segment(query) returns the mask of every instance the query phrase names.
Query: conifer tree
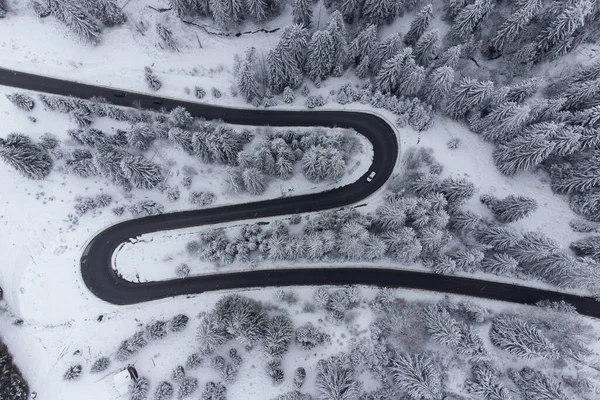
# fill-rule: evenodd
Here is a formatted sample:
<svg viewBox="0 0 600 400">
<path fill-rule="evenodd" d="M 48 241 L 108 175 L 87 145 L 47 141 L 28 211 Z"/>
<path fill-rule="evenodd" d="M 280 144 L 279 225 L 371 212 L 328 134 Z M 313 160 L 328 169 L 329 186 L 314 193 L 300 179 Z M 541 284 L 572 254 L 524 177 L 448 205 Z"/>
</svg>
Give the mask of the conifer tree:
<svg viewBox="0 0 600 400">
<path fill-rule="evenodd" d="M 227 28 L 238 23 L 243 19 L 244 13 L 244 4 L 242 0 L 209 0 L 209 6 L 215 22 L 218 25 L 223 28 Z"/>
<path fill-rule="evenodd" d="M 461 45 L 456 45 L 449 48 L 445 51 L 434 61 L 432 66 L 435 68 L 438 68 L 442 66 L 448 66 L 455 69 L 457 65 L 460 58 L 463 46 Z"/>
<path fill-rule="evenodd" d="M 538 357 L 542 357 L 550 359 L 558 359 L 558 352 L 556 348 L 542 333 L 539 329 L 525 321 L 512 316 L 503 316 L 495 319 L 490 330 L 490 338 L 492 343 L 496 346 L 509 352 L 514 355 L 528 360 Z"/>
<path fill-rule="evenodd" d="M 83 40 L 93 45 L 99 44 L 100 36 L 101 29 L 91 16 L 83 8 L 79 3 L 66 0 L 49 0 L 49 4 L 51 12 L 56 18 L 62 22 L 78 36 Z"/>
<path fill-rule="evenodd" d="M 497 220 L 502 223 L 511 223 L 528 216 L 537 209 L 537 203 L 535 199 L 523 196 L 518 196 L 510 195 L 502 199 L 498 199 L 488 195 L 481 196 L 481 200 L 492 212 Z"/>
<path fill-rule="evenodd" d="M 417 14 L 415 18 L 412 22 L 409 29 L 404 38 L 404 43 L 408 46 L 414 46 L 428 28 L 432 20 L 433 16 L 433 8 L 432 4 L 428 4 L 420 10 Z"/>
<path fill-rule="evenodd" d="M 241 95 L 245 98 L 247 102 L 251 102 L 255 98 L 261 98 L 260 87 L 256 77 L 255 63 L 256 61 L 256 49 L 253 46 L 246 51 L 244 59 L 240 65 L 237 78 L 237 86 Z"/>
<path fill-rule="evenodd" d="M 370 61 L 373 73 L 377 73 L 383 64 L 388 60 L 398 54 L 398 53 L 402 47 L 401 36 L 399 33 L 396 33 L 375 46 L 370 54 Z"/>
<path fill-rule="evenodd" d="M 456 17 L 452 26 L 450 34 L 455 41 L 462 43 L 467 42 L 472 35 L 479 29 L 481 25 L 491 12 L 495 4 L 493 0 L 475 0 L 474 4 L 470 4 L 463 8 Z"/>
<path fill-rule="evenodd" d="M 334 50 L 333 41 L 331 35 L 328 31 L 315 31 L 308 45 L 307 66 L 307 71 L 310 78 L 314 81 L 319 83 L 324 79 L 328 77 L 333 67 L 334 61 Z"/>
<path fill-rule="evenodd" d="M 511 102 L 507 102 L 498 106 L 479 122 L 480 128 L 476 129 L 481 131 L 482 137 L 486 140 L 498 143 L 502 143 L 512 139 L 516 134 L 520 132 L 527 122 L 529 122 L 530 110 L 529 106 L 519 106 L 515 103 Z"/>
<path fill-rule="evenodd" d="M 357 16 L 361 2 L 360 0 L 342 0 L 339 6 L 339 10 L 343 17 L 344 21 L 348 22 L 348 23 L 352 24 Z"/>
<path fill-rule="evenodd" d="M 273 93 L 280 93 L 287 86 L 293 89 L 299 86 L 302 81 L 302 70 L 305 60 L 305 52 L 307 44 L 306 31 L 301 25 L 292 25 L 285 28 L 280 40 L 274 49 L 269 52 L 267 59 L 267 67 L 269 74 L 269 85 Z"/>
<path fill-rule="evenodd" d="M 437 399 L 441 397 L 442 385 L 441 373 L 431 358 L 424 354 L 413 354 L 400 353 L 391 359 L 390 368 L 394 383 L 404 390 L 411 398 L 418 399 Z"/>
<path fill-rule="evenodd" d="M 356 74 L 358 78 L 364 78 L 368 77 L 370 70 L 370 60 L 368 55 L 364 56 L 356 68 Z"/>
<path fill-rule="evenodd" d="M 512 371 L 509 370 L 509 375 L 518 387 L 524 398 L 535 400 L 567 400 L 568 398 L 562 389 L 560 381 L 553 377 L 545 375 L 539 371 L 535 371 L 528 367 L 527 367 L 518 372 Z"/>
<path fill-rule="evenodd" d="M 566 7 L 556 18 L 550 25 L 541 32 L 536 39 L 537 44 L 536 51 L 541 55 L 551 52 L 553 52 L 555 57 L 565 54 L 572 49 L 573 37 L 576 30 L 584 26 L 586 17 L 592 12 L 592 3 L 588 0 L 582 0 Z"/>
<path fill-rule="evenodd" d="M 418 41 L 414 47 L 414 51 L 413 52 L 416 62 L 420 65 L 424 67 L 429 67 L 432 62 L 436 57 L 438 53 L 439 49 L 440 40 L 439 39 L 439 30 L 432 30 L 432 31 L 425 33 Z"/>
<path fill-rule="evenodd" d="M 41 146 L 34 144 L 26 135 L 13 133 L 8 135 L 5 139 L 0 138 L 0 158 L 15 169 L 20 173 L 29 179 L 42 180 L 50 173 L 53 165 L 53 161 L 46 151 Z"/>
<path fill-rule="evenodd" d="M 268 2 L 264 0 L 245 0 L 246 9 L 250 18 L 257 22 L 263 22 L 267 17 L 268 6 Z"/>
<path fill-rule="evenodd" d="M 162 175 L 158 166 L 142 156 L 126 155 L 121 159 L 121 167 L 124 177 L 130 181 L 133 186 L 137 188 L 150 189 L 158 185 L 163 180 Z"/>
<path fill-rule="evenodd" d="M 305 28 L 309 28 L 311 24 L 313 10 L 312 9 L 312 2 L 309 0 L 293 0 L 292 7 L 292 14 L 294 23 Z"/>
<path fill-rule="evenodd" d="M 392 19 L 397 13 L 400 2 L 392 0 L 365 0 L 362 6 L 361 15 L 367 22 L 371 24 L 380 25 L 386 21 Z"/>
<path fill-rule="evenodd" d="M 416 65 L 414 58 L 412 56 L 408 56 L 402 66 L 402 70 L 398 82 L 398 91 L 401 95 L 409 97 L 417 94 L 422 85 L 425 78 L 425 70 L 423 67 Z"/>
<path fill-rule="evenodd" d="M 450 91 L 454 81 L 454 69 L 448 66 L 443 66 L 432 70 L 425 79 L 424 83 L 421 89 L 419 97 L 424 101 L 434 107 L 439 106 L 445 99 Z"/>
<path fill-rule="evenodd" d="M 404 66 L 411 54 L 411 49 L 408 48 L 386 61 L 380 69 L 375 78 L 375 86 L 383 93 L 388 93 L 395 94 L 398 90 L 403 72 L 405 72 Z"/>
<path fill-rule="evenodd" d="M 491 40 L 491 44 L 496 51 L 502 52 L 506 47 L 512 43 L 531 21 L 542 9 L 542 0 L 523 0 L 525 1 L 516 2 L 516 9 L 497 30 L 495 34 Z"/>
<path fill-rule="evenodd" d="M 458 82 L 451 90 L 446 108 L 446 112 L 451 116 L 455 118 L 463 118 L 468 112 L 477 110 L 481 106 L 483 102 L 491 96 L 494 84 L 490 81 L 485 82 L 471 78 L 465 77 Z"/>
<path fill-rule="evenodd" d="M 375 24 L 371 24 L 357 35 L 354 39 L 350 44 L 349 49 L 350 57 L 355 61 L 353 62 L 357 65 L 366 57 L 370 54 L 376 44 L 377 40 L 377 28 Z"/>
<path fill-rule="evenodd" d="M 447 17 L 452 21 L 453 21 L 460 12 L 465 6 L 469 4 L 469 0 L 447 0 L 445 3 L 445 12 Z"/>
<path fill-rule="evenodd" d="M 545 160 L 554 150 L 555 144 L 547 139 L 538 136 L 534 137 L 527 136 L 516 138 L 505 144 L 501 144 L 494 150 L 493 155 L 496 165 L 503 174 L 509 175 L 513 175 L 521 171 L 530 170 Z"/>
<path fill-rule="evenodd" d="M 332 68 L 335 76 L 339 76 L 344 69 L 346 68 L 348 60 L 348 44 L 346 38 L 347 34 L 342 14 L 336 10 L 331 14 L 330 18 L 331 18 L 326 30 L 331 35 L 332 51 L 332 58 L 333 64 Z"/>
</svg>

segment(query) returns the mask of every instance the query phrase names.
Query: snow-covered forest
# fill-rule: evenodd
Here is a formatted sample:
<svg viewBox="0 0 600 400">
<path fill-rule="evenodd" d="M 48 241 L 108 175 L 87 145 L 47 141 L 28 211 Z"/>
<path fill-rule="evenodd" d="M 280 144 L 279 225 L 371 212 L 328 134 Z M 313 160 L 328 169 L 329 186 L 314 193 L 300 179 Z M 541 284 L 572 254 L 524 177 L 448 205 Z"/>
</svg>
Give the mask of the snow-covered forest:
<svg viewBox="0 0 600 400">
<path fill-rule="evenodd" d="M 402 159 L 386 186 L 356 207 L 307 215 L 296 215 L 131 239 L 114 255 L 116 272 L 134 283 L 253 269 L 365 265 L 464 276 L 600 297 L 600 57 L 600 1 L 585 0 L 0 0 L 0 67 L 164 97 L 234 107 L 301 110 L 338 109 L 374 113 L 395 125 Z M 111 224 L 136 217 L 318 192 L 350 183 L 369 171 L 372 154 L 368 141 L 355 132 L 342 129 L 247 127 L 193 118 L 183 107 L 159 112 L 113 106 L 105 99 L 82 100 L 3 87 L 0 80 L 0 179 L 4 186 L 0 210 L 0 251 L 4 258 L 0 274 L 0 399 L 114 397 L 111 375 L 134 363 L 141 376 L 124 398 L 144 399 L 402 400 L 589 400 L 599 398 L 598 322 L 577 315 L 570 304 L 541 302 L 533 308 L 412 291 L 365 288 L 295 288 L 195 295 L 126 307 L 108 305 L 91 294 L 82 283 L 78 264 L 86 241 Z"/>
<path fill-rule="evenodd" d="M 179 314 L 164 320 L 152 319 L 123 339 L 115 349 L 106 349 L 95 359 L 72 356 L 64 374 L 64 381 L 91 380 L 116 364 L 144 359 L 162 343 L 177 340 L 189 341 L 185 351 L 169 358 L 172 364 L 164 363 L 158 368 L 141 371 L 142 377 L 132 385 L 130 398 L 164 400 L 174 398 L 231 399 L 241 395 L 239 384 L 250 375 L 272 387 L 263 393 L 266 398 L 280 400 L 307 399 L 412 399 L 554 399 L 593 398 L 599 394 L 597 363 L 592 347 L 595 341 L 594 329 L 579 318 L 566 303 L 540 303 L 534 307 L 492 311 L 483 303 L 437 297 L 424 300 L 404 297 L 389 289 L 376 290 L 352 287 L 270 291 L 271 298 L 230 294 L 218 297 L 212 308 L 194 317 Z"/>
</svg>

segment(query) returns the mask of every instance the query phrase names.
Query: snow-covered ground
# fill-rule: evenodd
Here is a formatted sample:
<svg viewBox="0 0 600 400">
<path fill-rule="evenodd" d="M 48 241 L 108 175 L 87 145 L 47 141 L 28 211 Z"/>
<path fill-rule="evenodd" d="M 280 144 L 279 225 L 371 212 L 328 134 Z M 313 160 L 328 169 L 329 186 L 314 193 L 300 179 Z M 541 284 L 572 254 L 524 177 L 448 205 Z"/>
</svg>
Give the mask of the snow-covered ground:
<svg viewBox="0 0 600 400">
<path fill-rule="evenodd" d="M 0 279 L 5 299 L 0 305 L 0 333 L 39 400 L 68 400 L 82 398 L 102 400 L 112 398 L 110 374 L 126 364 L 113 364 L 105 374 L 92 375 L 85 373 L 80 381 L 66 384 L 61 378 L 69 364 L 82 363 L 85 372 L 98 356 L 112 354 L 121 341 L 149 321 L 184 313 L 191 317 L 190 326 L 170 339 L 153 343 L 133 360 L 140 372 L 155 383 L 168 377 L 171 370 L 196 348 L 194 340 L 197 312 L 210 310 L 221 293 L 167 299 L 134 306 L 113 306 L 100 301 L 85 288 L 79 272 L 80 251 L 94 235 L 119 218 L 106 209 L 81 217 L 77 226 L 66 216 L 73 212 L 74 196 L 109 193 L 119 202 L 124 201 L 118 191 L 99 179 L 83 179 L 53 172 L 44 182 L 28 181 L 2 165 L 0 175 L 3 190 L 0 202 L 0 253 L 3 257 Z M 233 55 L 250 46 L 267 49 L 275 45 L 280 33 L 244 35 L 236 38 L 209 35 L 198 29 L 196 35 L 181 35 L 189 30 L 170 13 L 159 14 L 145 7 L 142 0 L 128 1 L 126 10 L 136 17 L 124 26 L 104 30 L 101 45 L 93 48 L 81 43 L 53 18 L 38 19 L 22 0 L 9 2 L 16 12 L 0 22 L 0 67 L 8 68 L 147 93 L 142 69 L 149 65 L 164 83 L 159 95 L 192 100 L 194 86 L 202 86 L 208 92 L 205 102 L 246 107 L 241 98 L 231 96 Z M 520 194 L 535 198 L 540 206 L 532 216 L 511 224 L 521 229 L 542 231 L 564 246 L 585 235 L 572 232 L 567 222 L 575 216 L 569 208 L 565 197 L 554 195 L 543 176 L 526 172 L 512 178 L 501 175 L 492 163 L 492 146 L 453 121 L 438 118 L 432 128 L 421 134 L 405 128 L 398 133 L 401 151 L 413 146 L 434 148 L 436 158 L 446 167 L 442 175 L 465 176 L 480 190 L 467 206 L 484 215 L 491 214 L 476 198 L 485 192 L 500 197 L 510 194 Z M 193 230 L 146 235 L 123 249 L 116 256 L 119 271 L 133 280 L 152 280 L 169 278 Z M 60 137 L 75 125 L 64 114 L 45 112 L 39 104 L 33 114 L 38 121 L 34 123 L 7 101 L 4 95 L 14 89 L 0 87 L 0 136 L 19 131 L 37 137 L 48 131 Z M 228 399 L 269 399 L 292 388 L 289 379 L 281 386 L 272 386 L 264 372 L 264 360 L 257 354 L 243 355 L 247 359 L 236 383 L 228 388 Z M 298 365 L 313 366 L 308 371 L 314 379 L 314 365 L 318 359 L 348 347 L 346 328 L 322 320 L 318 314 L 304 313 L 298 305 L 290 310 L 296 325 L 310 320 L 333 335 L 332 346 L 302 353 L 296 348 L 286 357 L 285 369 L 289 373 Z M 167 52 L 156 47 L 157 37 L 152 29 L 144 36 L 136 33 L 133 24 L 142 20 L 150 22 L 161 18 L 172 26 L 180 43 L 180 52 Z M 199 168 L 198 189 L 223 185 L 222 176 L 214 165 Z M 273 185 L 263 197 L 277 197 L 294 186 L 294 194 L 323 189 L 298 180 L 285 187 Z M 412 301 L 436 301 L 442 298 L 440 294 L 398 289 L 396 295 Z M 531 313 L 532 308 L 471 299 L 498 312 Z M 359 104 L 337 105 L 330 96 L 327 108 L 366 110 L 379 113 L 390 121 L 396 120 L 391 113 Z M 312 92 L 326 95 L 344 81 L 344 77 L 327 79 L 319 90 L 309 83 Z M 366 146 L 359 167 L 341 183 L 347 183 L 360 176 L 369 165 L 370 153 Z M 274 288 L 243 292 L 259 300 L 273 300 Z M 95 121 L 94 127 L 109 131 L 126 125 L 102 118 Z M 289 6 L 280 18 L 265 24 L 267 28 L 286 26 L 291 20 Z M 386 35 L 398 28 L 406 32 L 411 16 L 407 15 L 383 31 Z M 216 379 L 213 371 L 203 368 L 190 374 L 199 377 L 201 388 L 207 380 Z M 260 199 L 235 197 L 222 194 L 214 205 Z M 371 315 L 365 311 L 356 321 L 357 330 L 365 331 Z M 195 261 L 193 273 L 207 272 L 215 267 Z M 297 289 L 302 302 L 311 299 L 313 288 Z M 462 145 L 456 150 L 448 150 L 446 142 L 459 137 Z M 224 95 L 217 100 L 209 94 L 212 87 L 220 88 Z M 164 202 L 167 211 L 182 209 L 182 204 Z M 159 196 L 154 192 L 134 192 L 134 198 Z M 381 198 L 380 192 L 370 199 L 368 209 L 373 209 Z M 175 158 L 174 149 L 161 149 L 161 157 Z M 299 96 L 294 104 L 280 107 L 302 108 L 304 99 Z M 586 319 L 598 333 L 600 326 L 597 321 Z M 363 288 L 363 295 L 372 296 L 373 290 Z M 534 286 L 549 287 L 540 283 L 520 282 Z M 168 243 L 170 249 L 165 251 L 161 243 Z M 314 386 L 305 389 L 314 394 Z M 457 387 L 462 381 L 452 379 Z"/>
</svg>

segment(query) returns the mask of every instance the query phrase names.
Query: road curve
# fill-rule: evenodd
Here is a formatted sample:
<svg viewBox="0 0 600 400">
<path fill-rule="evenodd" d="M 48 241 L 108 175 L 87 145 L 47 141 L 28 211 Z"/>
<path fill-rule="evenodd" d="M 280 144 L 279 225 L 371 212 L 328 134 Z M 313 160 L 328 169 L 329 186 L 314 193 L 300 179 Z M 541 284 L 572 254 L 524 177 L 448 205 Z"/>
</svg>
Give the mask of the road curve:
<svg viewBox="0 0 600 400">
<path fill-rule="evenodd" d="M 304 268 L 252 271 L 210 275 L 156 282 L 134 283 L 120 278 L 112 268 L 112 255 L 119 246 L 130 239 L 147 233 L 236 221 L 338 208 L 354 204 L 369 196 L 383 185 L 392 173 L 398 154 L 398 145 L 394 131 L 383 119 L 369 113 L 337 111 L 277 111 L 257 109 L 234 109 L 147 95 L 18 72 L 0 68 L 0 85 L 83 98 L 103 96 L 115 105 L 132 106 L 134 102 L 145 109 L 184 107 L 194 116 L 209 119 L 221 119 L 225 122 L 246 125 L 295 126 L 316 126 L 353 128 L 367 138 L 373 145 L 374 160 L 370 170 L 353 184 L 320 193 L 200 210 L 179 212 L 124 221 L 108 228 L 92 239 L 84 250 L 81 260 L 82 277 L 88 288 L 98 297 L 113 304 L 125 305 L 182 295 L 229 289 L 315 285 L 346 285 L 350 284 L 413 288 L 531 305 L 541 300 L 566 301 L 574 305 L 581 314 L 600 318 L 600 308 L 594 298 L 573 295 L 523 286 L 467 278 L 393 269 L 356 267 L 334 268 Z M 377 172 L 372 182 L 366 183 L 366 175 L 372 171 Z M 121 92 L 125 97 L 114 97 L 115 90 Z"/>
</svg>

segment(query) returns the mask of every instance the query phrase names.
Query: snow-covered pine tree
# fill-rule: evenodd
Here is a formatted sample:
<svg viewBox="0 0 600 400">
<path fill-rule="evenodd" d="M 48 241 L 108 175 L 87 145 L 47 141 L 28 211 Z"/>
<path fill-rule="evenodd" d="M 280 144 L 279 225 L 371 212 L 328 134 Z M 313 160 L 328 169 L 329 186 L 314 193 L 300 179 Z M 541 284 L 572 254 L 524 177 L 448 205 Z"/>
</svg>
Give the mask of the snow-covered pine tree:
<svg viewBox="0 0 600 400">
<path fill-rule="evenodd" d="M 242 177 L 245 189 L 251 194 L 256 195 L 263 193 L 266 189 L 267 185 L 266 178 L 257 168 L 251 167 L 252 168 L 247 168 L 242 171 Z"/>
<path fill-rule="evenodd" d="M 145 75 L 145 79 L 150 89 L 151 89 L 155 91 L 159 90 L 161 88 L 162 84 L 155 74 L 153 74 L 152 71 L 149 67 L 145 67 L 144 69 Z"/>
<path fill-rule="evenodd" d="M 572 50 L 573 44 L 573 36 L 577 30 L 584 26 L 586 18 L 593 10 L 591 1 L 587 0 L 573 2 L 569 2 L 565 8 L 536 38 L 537 43 L 536 48 L 538 55 L 542 56 L 548 54 L 554 57 L 563 55 Z"/>
<path fill-rule="evenodd" d="M 0 0 L 0 18 L 5 18 L 7 12 L 7 8 L 4 0 Z"/>
<path fill-rule="evenodd" d="M 444 66 L 448 66 L 452 68 L 456 68 L 459 60 L 461 56 L 463 47 L 462 45 L 456 45 L 449 48 L 439 55 L 437 59 L 432 62 L 432 68 L 438 68 Z"/>
<path fill-rule="evenodd" d="M 266 328 L 264 340 L 263 344 L 266 355 L 271 360 L 281 360 L 288 350 L 292 340 L 293 328 L 293 324 L 290 318 L 285 315 L 278 315 L 270 318 Z"/>
<path fill-rule="evenodd" d="M 162 41 L 167 49 L 172 50 L 178 50 L 176 42 L 174 38 L 171 30 L 167 28 L 159 22 L 156 26 L 156 31 L 159 37 Z"/>
<path fill-rule="evenodd" d="M 294 89 L 300 85 L 302 81 L 302 69 L 305 63 L 305 52 L 307 45 L 306 31 L 301 25 L 292 25 L 285 28 L 280 40 L 274 49 L 270 51 L 267 57 L 267 67 L 269 74 L 269 86 L 273 93 L 281 93 L 286 86 Z"/>
<path fill-rule="evenodd" d="M 292 12 L 293 20 L 294 24 L 301 26 L 305 28 L 309 28 L 311 24 L 312 17 L 313 11 L 312 6 L 312 2 L 309 0 L 293 0 L 292 5 Z"/>
<path fill-rule="evenodd" d="M 505 99 L 507 101 L 515 102 L 518 104 L 522 103 L 528 98 L 532 97 L 537 91 L 540 85 L 541 81 L 537 76 L 533 78 L 529 78 L 515 84 L 510 87 Z"/>
<path fill-rule="evenodd" d="M 87 11 L 95 18 L 104 24 L 104 25 L 109 27 L 122 24 L 127 20 L 125 15 L 121 8 L 116 4 L 114 0 L 87 0 L 82 2 Z"/>
<path fill-rule="evenodd" d="M 493 370 L 490 366 L 484 363 L 480 363 L 472 366 L 471 370 L 473 378 L 466 381 L 467 392 L 485 399 L 494 400 L 512 400 L 509 390 L 504 385 L 498 376 L 497 372 Z"/>
<path fill-rule="evenodd" d="M 158 384 L 154 393 L 154 400 L 171 400 L 174 394 L 174 390 L 173 386 L 170 382 L 164 381 L 163 381 Z"/>
<path fill-rule="evenodd" d="M 475 2 L 464 7 L 454 19 L 454 22 L 449 33 L 456 42 L 463 43 L 467 42 L 471 37 L 480 27 L 487 17 L 489 16 L 495 5 L 494 0 L 475 0 Z"/>
<path fill-rule="evenodd" d="M 401 5 L 400 2 L 393 0 L 365 0 L 361 8 L 361 16 L 370 24 L 380 25 L 396 16 Z"/>
<path fill-rule="evenodd" d="M 0 138 L 0 158 L 5 162 L 27 178 L 37 180 L 42 180 L 49 174 L 53 166 L 53 160 L 45 150 L 40 146 L 33 143 L 30 138 L 22 134 L 14 133 L 8 135 L 5 139 Z"/>
<path fill-rule="evenodd" d="M 409 29 L 404 38 L 404 43 L 408 46 L 414 46 L 425 32 L 428 28 L 433 18 L 433 8 L 432 4 L 428 4 L 420 10 L 417 14 L 415 18 L 412 22 Z"/>
<path fill-rule="evenodd" d="M 478 242 L 484 245 L 489 246 L 496 251 L 502 251 L 513 248 L 519 244 L 522 240 L 524 236 L 514 229 L 505 226 L 497 225 L 481 225 L 475 232 L 475 236 Z"/>
<path fill-rule="evenodd" d="M 522 136 L 512 140 L 504 144 L 497 146 L 493 153 L 494 160 L 500 172 L 506 175 L 513 175 L 518 172 L 532 169 L 538 165 L 551 155 L 556 145 L 552 142 L 545 138 L 537 136 L 532 137 L 528 136 Z"/>
<path fill-rule="evenodd" d="M 495 51 L 501 52 L 508 46 L 512 44 L 517 37 L 540 11 L 542 10 L 542 0 L 524 0 L 515 3 L 515 10 L 498 28 L 495 33 L 490 42 Z"/>
<path fill-rule="evenodd" d="M 403 227 L 397 230 L 388 232 L 383 235 L 383 239 L 387 246 L 389 256 L 394 259 L 409 264 L 415 262 L 421 254 L 422 246 L 418 239 L 415 231 L 409 227 Z"/>
<path fill-rule="evenodd" d="M 452 347 L 456 346 L 460 340 L 460 328 L 456 320 L 451 317 L 446 308 L 436 305 L 434 305 L 425 307 L 422 317 L 427 331 L 431 336 L 433 340 L 440 344 Z"/>
<path fill-rule="evenodd" d="M 434 362 L 430 357 L 424 354 L 415 354 L 399 353 L 391 359 L 389 368 L 395 383 L 412 398 L 419 399 L 434 400 L 440 398 L 443 387 L 441 374 Z"/>
<path fill-rule="evenodd" d="M 82 7 L 78 2 L 66 0 L 49 0 L 49 4 L 51 12 L 58 20 L 62 22 L 81 39 L 90 44 L 95 45 L 99 43 L 101 30 L 99 25 L 96 22 Z"/>
<path fill-rule="evenodd" d="M 90 369 L 90 373 L 98 373 L 106 370 L 110 364 L 110 358 L 106 357 L 100 357 L 93 363 Z"/>
<path fill-rule="evenodd" d="M 331 14 L 329 23 L 326 29 L 326 31 L 330 33 L 331 37 L 332 51 L 332 64 L 333 62 L 332 71 L 335 76 L 340 76 L 345 69 L 348 63 L 348 44 L 346 38 L 347 34 L 342 14 L 336 10 Z"/>
<path fill-rule="evenodd" d="M 569 246 L 577 255 L 581 256 L 590 257 L 595 260 L 600 262 L 600 236 L 594 235 L 572 242 Z"/>
<path fill-rule="evenodd" d="M 453 21 L 460 12 L 465 6 L 469 4 L 469 0 L 447 0 L 445 3 L 444 8 L 446 15 L 449 20 Z"/>
<path fill-rule="evenodd" d="M 159 166 L 142 156 L 126 155 L 120 160 L 120 166 L 123 172 L 123 176 L 136 188 L 150 189 L 162 182 L 163 178 Z"/>
<path fill-rule="evenodd" d="M 366 28 L 359 33 L 350 44 L 349 49 L 349 53 L 350 57 L 354 60 L 355 65 L 359 65 L 365 57 L 367 57 L 371 52 L 376 44 L 377 40 L 377 29 L 376 25 L 372 24 Z"/>
<path fill-rule="evenodd" d="M 246 50 L 244 58 L 239 67 L 237 78 L 237 86 L 240 93 L 246 100 L 247 102 L 251 102 L 255 98 L 262 98 L 262 94 L 260 90 L 260 86 L 256 76 L 256 71 L 255 67 L 256 59 L 256 49 L 252 47 Z"/>
<path fill-rule="evenodd" d="M 405 63 L 411 54 L 412 49 L 408 48 L 386 61 L 385 61 L 375 77 L 375 85 L 382 93 L 387 94 L 385 93 L 395 94 L 398 90 Z"/>
<path fill-rule="evenodd" d="M 324 360 L 320 360 L 317 365 L 317 369 L 316 384 L 319 400 L 352 400 L 356 399 L 359 393 L 359 388 L 354 371 L 351 367 L 349 360 L 344 360 L 343 356 L 334 356 Z"/>
<path fill-rule="evenodd" d="M 358 11 L 360 10 L 361 0 L 341 0 L 338 7 L 342 15 L 345 22 L 352 24 L 358 16 Z"/>
<path fill-rule="evenodd" d="M 479 131 L 484 139 L 496 143 L 504 143 L 517 135 L 530 120 L 530 107 L 526 105 L 520 106 L 513 102 L 505 102 L 494 109 L 476 124 L 475 131 Z"/>
<path fill-rule="evenodd" d="M 268 2 L 264 0 L 245 0 L 245 8 L 249 17 L 257 22 L 263 22 L 267 18 L 267 14 L 269 6 Z"/>
<path fill-rule="evenodd" d="M 410 54 L 405 60 L 402 66 L 402 69 L 398 81 L 397 92 L 403 96 L 409 97 L 414 96 L 417 94 L 421 87 L 425 78 L 425 69 L 415 63 L 415 59 Z"/>
<path fill-rule="evenodd" d="M 534 400 L 567 400 L 568 398 L 561 386 L 561 382 L 553 376 L 548 376 L 538 371 L 535 371 L 528 367 L 526 367 L 519 372 L 509 370 L 508 374 L 515 383 L 519 389 L 524 398 Z"/>
<path fill-rule="evenodd" d="M 223 28 L 228 28 L 233 25 L 240 23 L 244 16 L 245 8 L 244 10 L 245 3 L 241 0 L 209 0 L 209 7 L 216 24 Z"/>
<path fill-rule="evenodd" d="M 537 209 L 537 201 L 530 197 L 510 195 L 502 199 L 497 199 L 492 196 L 487 195 L 481 196 L 481 200 L 492 212 L 497 220 L 502 223 L 511 223 L 528 216 Z"/>
<path fill-rule="evenodd" d="M 446 98 L 454 82 L 454 69 L 448 66 L 442 66 L 431 71 L 425 79 L 420 91 L 419 98 L 433 107 L 438 107 Z"/>
<path fill-rule="evenodd" d="M 320 83 L 323 79 L 327 78 L 333 69 L 334 61 L 334 53 L 333 40 L 329 31 L 315 31 L 308 45 L 307 65 L 306 69 L 309 77 L 316 83 Z"/>
<path fill-rule="evenodd" d="M 150 384 L 149 380 L 145 377 L 141 377 L 129 384 L 129 396 L 130 400 L 147 400 Z"/>
<path fill-rule="evenodd" d="M 543 357 L 549 359 L 556 359 L 560 356 L 554 344 L 549 341 L 538 328 L 524 320 L 511 316 L 502 316 L 494 319 L 490 333 L 490 339 L 493 344 L 498 347 L 509 352 L 514 355 L 529 360 L 538 357 Z"/>
<path fill-rule="evenodd" d="M 435 29 L 431 31 L 426 33 L 419 39 L 414 47 L 413 54 L 416 62 L 420 65 L 424 67 L 429 67 L 432 62 L 438 54 L 440 42 L 439 35 L 439 31 Z"/>
<path fill-rule="evenodd" d="M 373 73 L 377 73 L 381 67 L 386 61 L 395 56 L 399 53 L 402 47 L 402 42 L 400 33 L 397 33 L 385 39 L 381 42 L 376 44 L 369 55 L 370 63 Z"/>
<path fill-rule="evenodd" d="M 6 95 L 6 98 L 12 103 L 19 108 L 26 111 L 30 111 L 34 108 L 35 104 L 33 98 L 27 95 L 20 93 L 11 93 Z"/>
<path fill-rule="evenodd" d="M 365 55 L 357 66 L 355 72 L 357 76 L 357 77 L 362 79 L 367 78 L 369 74 L 371 69 L 369 55 Z"/>
<path fill-rule="evenodd" d="M 515 259 L 504 253 L 495 253 L 487 257 L 487 256 L 483 259 L 481 263 L 483 271 L 494 274 L 499 275 L 509 276 L 516 272 L 518 266 L 518 262 Z"/>
<path fill-rule="evenodd" d="M 431 105 L 419 103 L 416 103 L 412 108 L 409 115 L 408 124 L 415 130 L 420 132 L 429 128 L 433 122 L 433 110 Z"/>
<path fill-rule="evenodd" d="M 482 104 L 491 96 L 494 86 L 492 81 L 480 81 L 476 79 L 465 77 L 455 84 L 450 93 L 446 107 L 446 112 L 451 116 L 455 118 L 464 118 L 469 112 L 473 112 L 479 109 Z"/>
</svg>

